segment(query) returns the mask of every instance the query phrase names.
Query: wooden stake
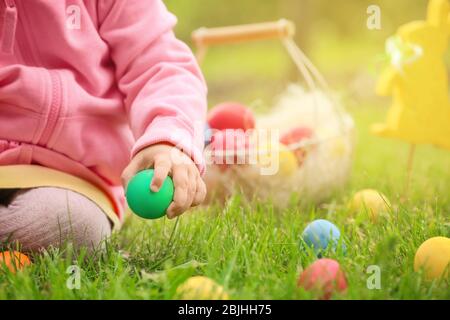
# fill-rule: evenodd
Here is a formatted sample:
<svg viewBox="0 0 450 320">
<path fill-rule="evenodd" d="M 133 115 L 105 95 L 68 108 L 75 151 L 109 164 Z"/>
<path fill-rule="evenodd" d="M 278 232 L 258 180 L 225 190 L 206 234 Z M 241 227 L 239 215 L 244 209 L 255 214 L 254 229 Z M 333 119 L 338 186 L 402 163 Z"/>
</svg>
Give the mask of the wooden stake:
<svg viewBox="0 0 450 320">
<path fill-rule="evenodd" d="M 199 46 L 197 49 L 197 50 L 195 55 L 199 65 L 201 65 L 203 62 L 205 58 L 208 48 L 207 46 Z"/>
</svg>

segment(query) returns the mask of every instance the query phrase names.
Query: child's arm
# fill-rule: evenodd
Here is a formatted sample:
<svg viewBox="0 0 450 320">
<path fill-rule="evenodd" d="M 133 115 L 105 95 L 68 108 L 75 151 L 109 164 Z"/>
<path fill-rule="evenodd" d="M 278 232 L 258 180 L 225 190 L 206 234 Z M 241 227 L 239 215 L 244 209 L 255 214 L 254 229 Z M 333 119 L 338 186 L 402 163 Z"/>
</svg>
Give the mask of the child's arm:
<svg viewBox="0 0 450 320">
<path fill-rule="evenodd" d="M 203 148 L 203 126 L 206 116 L 206 85 L 193 55 L 185 44 L 176 39 L 172 30 L 176 22 L 176 18 L 168 12 L 161 0 L 130 0 L 124 1 L 98 0 L 99 34 L 110 47 L 112 58 L 115 64 L 119 88 L 124 95 L 125 105 L 132 131 L 137 140 L 132 151 L 132 160 L 129 166 L 124 172 L 124 185 L 138 171 L 155 165 L 155 178 L 151 189 L 158 189 L 168 172 L 172 173 L 175 185 L 174 202 L 168 212 L 168 217 L 174 217 L 202 200 L 206 191 L 199 173 L 204 171 Z M 176 164 L 173 158 L 182 158 L 186 158 L 183 164 Z"/>
</svg>

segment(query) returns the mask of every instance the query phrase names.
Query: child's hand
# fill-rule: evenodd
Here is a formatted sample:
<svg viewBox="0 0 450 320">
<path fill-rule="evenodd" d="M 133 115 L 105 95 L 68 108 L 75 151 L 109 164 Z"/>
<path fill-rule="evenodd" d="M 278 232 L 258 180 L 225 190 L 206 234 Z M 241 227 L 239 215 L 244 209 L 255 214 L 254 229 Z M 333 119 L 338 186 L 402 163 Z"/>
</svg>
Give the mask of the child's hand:
<svg viewBox="0 0 450 320">
<path fill-rule="evenodd" d="M 171 219 L 180 215 L 188 209 L 202 203 L 206 195 L 206 186 L 194 162 L 184 153 L 174 146 L 167 144 L 156 144 L 142 150 L 135 156 L 127 167 L 123 172 L 122 178 L 125 190 L 130 179 L 137 173 L 142 170 L 152 167 L 154 168 L 154 177 L 151 184 L 150 189 L 155 192 L 159 190 L 168 174 L 172 176 L 175 188 L 173 201 L 167 211 L 167 216 Z"/>
</svg>

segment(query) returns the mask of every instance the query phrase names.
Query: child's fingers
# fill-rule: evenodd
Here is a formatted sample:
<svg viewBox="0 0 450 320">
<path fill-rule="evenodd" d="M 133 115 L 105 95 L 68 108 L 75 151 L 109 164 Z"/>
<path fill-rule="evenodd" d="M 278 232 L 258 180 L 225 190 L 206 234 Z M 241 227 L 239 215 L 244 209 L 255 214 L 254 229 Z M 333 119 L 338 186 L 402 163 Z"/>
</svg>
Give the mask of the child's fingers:
<svg viewBox="0 0 450 320">
<path fill-rule="evenodd" d="M 144 157 L 138 153 L 131 161 L 129 164 L 124 170 L 122 174 L 122 183 L 124 188 L 126 189 L 128 184 L 128 183 L 135 174 L 151 165 L 150 160 L 147 161 L 145 157 Z"/>
<path fill-rule="evenodd" d="M 155 157 L 154 168 L 154 174 L 150 188 L 153 192 L 157 192 L 161 187 L 164 181 L 168 175 L 172 166 L 172 164 L 169 156 L 165 154 L 162 154 L 162 155 Z"/>
<path fill-rule="evenodd" d="M 192 166 L 189 166 L 188 175 L 188 195 L 187 200 L 185 205 L 187 210 L 192 206 L 196 192 L 196 186 L 197 188 L 196 181 L 196 176 L 197 176 L 196 172 L 196 168 Z"/>
<path fill-rule="evenodd" d="M 197 206 L 201 204 L 204 200 L 206 198 L 207 190 L 206 186 L 202 178 L 198 174 L 196 186 L 197 184 L 196 192 L 192 205 L 193 206 Z"/>
<path fill-rule="evenodd" d="M 182 213 L 187 209 L 188 193 L 189 184 L 188 177 L 188 170 L 186 166 L 175 166 L 173 169 L 173 180 L 175 189 L 173 202 L 172 202 L 167 211 L 167 215 L 170 219 L 174 218 Z"/>
</svg>

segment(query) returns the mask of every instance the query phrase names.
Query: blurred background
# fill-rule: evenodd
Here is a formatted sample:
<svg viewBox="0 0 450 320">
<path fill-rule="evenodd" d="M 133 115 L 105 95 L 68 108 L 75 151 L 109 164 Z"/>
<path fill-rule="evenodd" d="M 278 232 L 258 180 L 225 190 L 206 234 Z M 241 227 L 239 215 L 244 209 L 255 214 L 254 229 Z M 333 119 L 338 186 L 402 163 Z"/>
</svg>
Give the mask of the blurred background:
<svg viewBox="0 0 450 320">
<path fill-rule="evenodd" d="M 384 53 L 384 46 L 386 38 L 393 34 L 399 26 L 412 20 L 425 18 L 427 0 L 339 0 L 335 1 L 317 0 L 188 0 L 165 0 L 167 7 L 180 18 L 176 30 L 177 36 L 192 46 L 190 36 L 192 31 L 200 27 L 214 27 L 270 21 L 285 18 L 292 20 L 297 26 L 296 41 L 300 47 L 327 78 L 332 88 L 337 90 L 349 108 L 378 102 L 373 93 L 376 76 L 388 61 Z M 232 99 L 249 104 L 270 105 L 273 99 L 283 90 L 287 82 L 297 80 L 298 74 L 281 43 L 274 41 L 216 47 L 210 50 L 202 66 L 210 89 L 210 104 Z M 366 9 L 371 5 L 378 5 L 381 10 L 381 30 L 369 30 L 366 25 L 369 15 Z"/>
<path fill-rule="evenodd" d="M 354 118 L 357 131 L 354 171 L 359 173 L 352 178 L 351 188 L 374 186 L 383 191 L 396 193 L 400 191 L 399 183 L 404 180 L 409 145 L 400 141 L 380 138 L 370 134 L 369 127 L 376 122 L 383 122 L 392 97 L 381 98 L 375 95 L 375 84 L 380 73 L 389 62 L 385 52 L 385 40 L 396 32 L 399 26 L 414 20 L 424 20 L 426 16 L 427 0 L 281 0 L 164 0 L 169 9 L 178 16 L 179 22 L 175 30 L 178 37 L 186 42 L 195 50 L 191 41 L 191 32 L 201 27 L 214 27 L 272 21 L 284 18 L 292 20 L 297 26 L 296 42 L 323 74 L 344 105 Z M 288 83 L 301 79 L 280 41 L 271 41 L 219 46 L 210 49 L 202 66 L 209 88 L 209 107 L 224 101 L 238 101 L 251 106 L 258 112 L 271 107 Z M 444 203 L 450 209 L 450 199 L 445 177 L 450 177 L 450 155 L 449 151 L 422 145 L 418 150 L 415 165 L 417 187 L 416 196 L 420 199 L 441 193 L 446 194 Z M 372 5 L 378 5 L 381 11 L 381 29 L 369 30 L 367 26 L 368 7 Z M 450 53 L 445 57 L 450 63 Z"/>
</svg>

